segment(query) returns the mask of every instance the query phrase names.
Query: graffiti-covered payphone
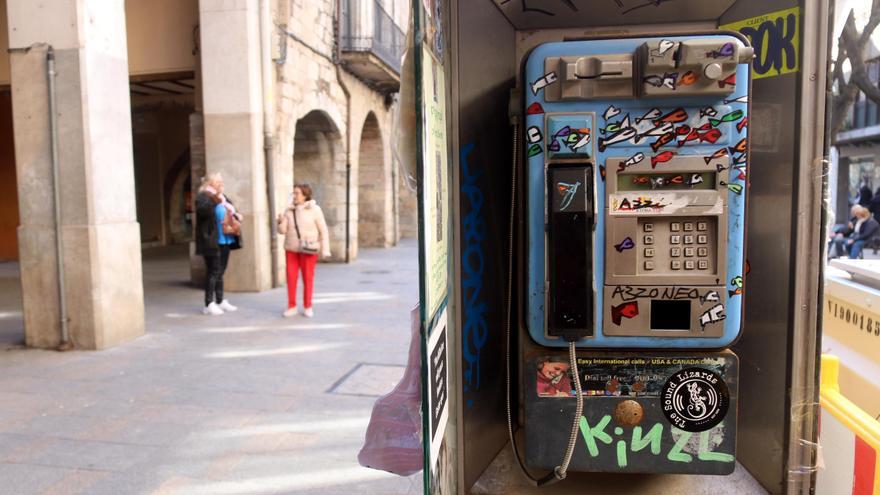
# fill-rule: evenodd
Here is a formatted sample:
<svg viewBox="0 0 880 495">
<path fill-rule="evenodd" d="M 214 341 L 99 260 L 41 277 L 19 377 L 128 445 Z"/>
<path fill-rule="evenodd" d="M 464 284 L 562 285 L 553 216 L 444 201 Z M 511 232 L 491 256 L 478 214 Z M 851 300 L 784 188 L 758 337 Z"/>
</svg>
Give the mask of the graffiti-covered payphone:
<svg viewBox="0 0 880 495">
<path fill-rule="evenodd" d="M 524 326 L 535 345 L 524 353 L 523 391 L 527 465 L 558 470 L 564 451 L 573 470 L 586 471 L 728 474 L 734 469 L 738 359 L 726 349 L 740 335 L 748 154 L 749 65 L 754 52 L 738 34 L 717 33 L 682 36 L 567 41 L 542 44 L 530 52 L 524 66 L 523 150 L 525 187 Z M 572 356 L 557 352 L 572 345 Z M 576 442 L 587 446 L 568 453 Z M 566 427 L 581 407 L 572 428 Z"/>
</svg>

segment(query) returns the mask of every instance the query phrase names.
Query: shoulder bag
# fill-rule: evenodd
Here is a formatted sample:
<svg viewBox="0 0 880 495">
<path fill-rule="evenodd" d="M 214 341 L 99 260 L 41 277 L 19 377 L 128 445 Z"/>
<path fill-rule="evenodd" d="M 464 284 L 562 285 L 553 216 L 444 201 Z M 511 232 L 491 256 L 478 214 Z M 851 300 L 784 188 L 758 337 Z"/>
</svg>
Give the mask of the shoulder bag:
<svg viewBox="0 0 880 495">
<path fill-rule="evenodd" d="M 295 207 L 292 212 L 293 214 L 295 229 L 299 243 L 300 248 L 300 252 L 307 254 L 319 254 L 319 241 L 309 241 L 305 240 L 301 237 L 300 232 L 298 227 L 297 212 Z"/>
</svg>

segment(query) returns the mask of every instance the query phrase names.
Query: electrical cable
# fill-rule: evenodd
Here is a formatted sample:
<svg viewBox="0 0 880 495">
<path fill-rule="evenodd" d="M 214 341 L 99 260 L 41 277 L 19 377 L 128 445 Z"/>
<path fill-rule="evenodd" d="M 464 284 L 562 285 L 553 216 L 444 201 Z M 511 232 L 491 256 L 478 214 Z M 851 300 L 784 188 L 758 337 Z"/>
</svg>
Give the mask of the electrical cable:
<svg viewBox="0 0 880 495">
<path fill-rule="evenodd" d="M 518 119 L 513 121 L 513 148 L 510 215 L 509 220 L 507 282 L 505 324 L 505 341 L 507 346 L 505 363 L 506 373 L 506 406 L 509 440 L 516 460 L 522 472 L 534 486 L 540 487 L 550 485 L 566 478 L 568 469 L 576 444 L 580 418 L 583 411 L 583 394 L 576 359 L 576 349 L 574 341 L 569 342 L 569 354 L 570 364 L 577 395 L 576 412 L 574 417 L 570 439 L 561 464 L 543 478 L 536 478 L 527 469 L 519 453 L 515 439 L 512 415 L 511 384 L 511 332 L 513 285 L 513 261 L 516 196 L 519 153 L 518 147 L 519 127 Z"/>
</svg>

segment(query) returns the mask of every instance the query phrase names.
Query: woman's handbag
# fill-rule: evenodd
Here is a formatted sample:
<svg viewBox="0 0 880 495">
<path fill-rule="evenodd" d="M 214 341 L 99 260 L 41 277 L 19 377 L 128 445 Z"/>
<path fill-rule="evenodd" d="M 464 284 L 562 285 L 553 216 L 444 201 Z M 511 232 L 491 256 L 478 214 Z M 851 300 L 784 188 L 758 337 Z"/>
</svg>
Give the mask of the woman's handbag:
<svg viewBox="0 0 880 495">
<path fill-rule="evenodd" d="M 224 235 L 235 236 L 239 236 L 241 233 L 241 222 L 236 218 L 234 214 L 228 212 L 222 223 L 222 230 Z"/>
<path fill-rule="evenodd" d="M 293 212 L 294 223 L 297 236 L 299 242 L 300 252 L 307 254 L 318 254 L 319 252 L 320 245 L 319 241 L 309 241 L 305 240 L 301 237 L 300 232 L 298 226 L 297 213 L 294 207 Z"/>
</svg>

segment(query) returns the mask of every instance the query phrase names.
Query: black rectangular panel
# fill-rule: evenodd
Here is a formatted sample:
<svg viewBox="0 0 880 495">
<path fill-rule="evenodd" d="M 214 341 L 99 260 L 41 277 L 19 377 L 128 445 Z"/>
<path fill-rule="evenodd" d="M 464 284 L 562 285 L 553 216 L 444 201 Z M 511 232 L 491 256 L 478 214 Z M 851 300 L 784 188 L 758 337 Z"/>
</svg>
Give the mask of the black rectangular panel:
<svg viewBox="0 0 880 495">
<path fill-rule="evenodd" d="M 651 300 L 650 319 L 650 328 L 653 330 L 690 330 L 691 326 L 691 300 Z"/>
<path fill-rule="evenodd" d="M 570 341 L 593 335 L 592 244 L 593 214 L 591 176 L 591 166 L 587 163 L 575 166 L 555 167 L 548 171 L 549 230 L 548 251 L 549 304 L 548 335 L 566 338 Z"/>
</svg>

